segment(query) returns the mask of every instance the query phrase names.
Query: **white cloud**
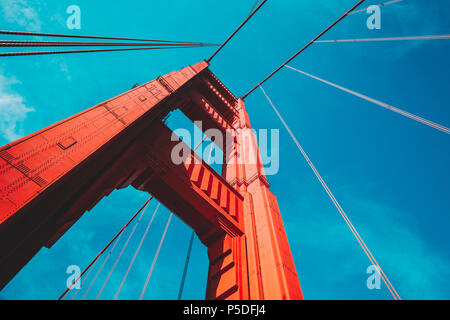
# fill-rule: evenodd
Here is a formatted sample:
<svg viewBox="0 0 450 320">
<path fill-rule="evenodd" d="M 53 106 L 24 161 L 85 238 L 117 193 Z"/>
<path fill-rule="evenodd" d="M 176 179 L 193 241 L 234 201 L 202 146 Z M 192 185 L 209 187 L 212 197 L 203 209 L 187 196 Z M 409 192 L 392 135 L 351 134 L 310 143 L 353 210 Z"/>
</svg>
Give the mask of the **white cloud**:
<svg viewBox="0 0 450 320">
<path fill-rule="evenodd" d="M 21 124 L 26 118 L 28 113 L 33 112 L 34 109 L 26 106 L 23 97 L 12 90 L 11 85 L 21 83 L 14 78 L 9 78 L 0 74 L 0 134 L 9 141 L 12 141 L 16 140 L 22 136 Z"/>
<path fill-rule="evenodd" d="M 10 23 L 14 23 L 30 31 L 41 31 L 41 26 L 42 24 L 35 9 L 29 6 L 28 2 L 25 0 L 0 0 L 0 5 L 3 16 L 6 21 Z"/>
</svg>

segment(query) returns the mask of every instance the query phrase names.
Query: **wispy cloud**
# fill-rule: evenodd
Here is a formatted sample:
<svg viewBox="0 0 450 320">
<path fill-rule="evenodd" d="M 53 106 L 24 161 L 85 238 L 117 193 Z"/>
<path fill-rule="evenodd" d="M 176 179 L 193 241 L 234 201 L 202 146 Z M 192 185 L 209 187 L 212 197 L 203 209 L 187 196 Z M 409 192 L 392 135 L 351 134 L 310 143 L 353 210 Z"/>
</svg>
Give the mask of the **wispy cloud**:
<svg viewBox="0 0 450 320">
<path fill-rule="evenodd" d="M 361 230 L 372 243 L 377 244 L 377 249 L 385 265 L 397 282 L 397 289 L 402 291 L 406 299 L 441 299 L 447 296 L 450 276 L 449 262 L 446 256 L 421 236 L 419 225 L 410 215 L 385 205 L 368 200 L 360 200 L 352 199 L 354 210 L 362 213 L 359 218 L 366 223 L 361 225 Z"/>
<path fill-rule="evenodd" d="M 42 24 L 38 16 L 38 12 L 34 8 L 30 6 L 26 0 L 0 0 L 0 5 L 3 17 L 7 22 L 16 24 L 30 31 L 40 31 Z"/>
<path fill-rule="evenodd" d="M 355 226 L 394 285 L 401 297 L 405 299 L 447 299 L 449 292 L 450 280 L 449 257 L 424 238 L 419 226 L 412 215 L 370 199 L 359 199 L 352 190 L 346 188 L 340 201 Z M 319 206 L 314 202 L 315 196 L 306 195 L 290 203 L 288 207 L 295 208 L 300 212 L 315 212 L 314 216 L 296 215 L 285 217 L 286 223 L 290 230 L 300 233 L 301 237 L 290 237 L 290 244 L 296 256 L 308 256 L 308 259 L 326 255 L 337 260 L 333 267 L 333 275 L 338 273 L 339 277 L 332 276 L 326 268 L 318 263 L 317 268 L 304 270 L 301 264 L 297 265 L 301 279 L 308 280 L 307 284 L 313 283 L 321 288 L 321 293 L 317 298 L 343 298 L 336 294 L 344 283 L 354 283 L 351 290 L 345 290 L 350 297 L 356 298 L 365 291 L 366 267 L 371 264 L 359 247 L 337 212 L 333 216 L 334 206 L 326 210 L 325 195 Z M 369 298 L 389 298 L 384 287 L 380 296 L 377 292 L 368 293 Z"/>
<path fill-rule="evenodd" d="M 20 84 L 20 81 L 12 77 L 7 77 L 1 74 L 0 75 L 0 134 L 9 141 L 13 141 L 16 140 L 22 136 L 22 131 L 21 124 L 26 118 L 28 113 L 33 112 L 34 108 L 27 107 L 22 96 L 12 90 L 12 85 L 16 84 Z"/>
</svg>

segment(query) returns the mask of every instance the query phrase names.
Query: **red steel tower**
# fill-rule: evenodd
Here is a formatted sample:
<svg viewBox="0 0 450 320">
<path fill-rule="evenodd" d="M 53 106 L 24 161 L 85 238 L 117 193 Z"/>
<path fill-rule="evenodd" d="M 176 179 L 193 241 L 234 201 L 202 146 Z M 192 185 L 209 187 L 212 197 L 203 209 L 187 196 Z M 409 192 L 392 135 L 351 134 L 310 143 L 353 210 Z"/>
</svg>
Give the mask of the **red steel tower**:
<svg viewBox="0 0 450 320">
<path fill-rule="evenodd" d="M 88 210 L 92 209 L 103 197 L 115 190 L 131 186 L 151 194 L 195 231 L 202 243 L 207 246 L 210 260 L 206 299 L 303 299 L 301 289 L 276 199 L 270 190 L 261 161 L 256 137 L 252 130 L 243 100 L 236 98 L 216 77 L 208 68 L 208 62 L 201 62 L 158 78 L 55 124 L 0 148 L 0 288 L 4 287 L 11 279 L 43 246 L 49 248 Z M 184 142 L 173 141 L 173 133 L 164 123 L 165 118 L 176 109 L 181 110 L 190 120 L 202 122 L 202 128 L 207 135 L 213 128 L 219 130 L 229 143 L 216 143 L 224 152 L 223 175 L 219 174 L 186 145 L 182 145 L 184 152 L 182 164 L 175 164 L 171 157 L 173 150 Z"/>
</svg>

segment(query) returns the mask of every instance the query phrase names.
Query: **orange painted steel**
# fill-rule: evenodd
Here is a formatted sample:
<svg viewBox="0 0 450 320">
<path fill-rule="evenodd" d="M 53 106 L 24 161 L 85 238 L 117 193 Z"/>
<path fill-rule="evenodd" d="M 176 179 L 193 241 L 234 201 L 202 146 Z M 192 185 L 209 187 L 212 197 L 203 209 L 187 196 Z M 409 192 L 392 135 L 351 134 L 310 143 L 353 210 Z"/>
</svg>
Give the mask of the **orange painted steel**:
<svg viewBox="0 0 450 320">
<path fill-rule="evenodd" d="M 196 232 L 202 243 L 208 247 L 209 266 L 206 299 L 303 299 L 301 289 L 276 199 L 270 190 L 261 162 L 256 138 L 251 128 L 244 102 L 233 95 L 210 70 L 207 62 L 201 62 L 158 78 L 17 141 L 0 148 L 0 288 L 4 287 L 42 247 L 51 247 L 81 216 L 114 190 L 130 186 L 150 193 Z M 217 129 L 224 133 L 232 144 L 218 145 L 224 152 L 223 175 L 219 174 L 182 142 L 173 140 L 173 133 L 163 122 L 174 109 L 180 109 L 193 121 L 202 121 L 202 130 Z M 171 159 L 173 148 L 181 146 L 187 151 L 179 165 Z"/>
</svg>

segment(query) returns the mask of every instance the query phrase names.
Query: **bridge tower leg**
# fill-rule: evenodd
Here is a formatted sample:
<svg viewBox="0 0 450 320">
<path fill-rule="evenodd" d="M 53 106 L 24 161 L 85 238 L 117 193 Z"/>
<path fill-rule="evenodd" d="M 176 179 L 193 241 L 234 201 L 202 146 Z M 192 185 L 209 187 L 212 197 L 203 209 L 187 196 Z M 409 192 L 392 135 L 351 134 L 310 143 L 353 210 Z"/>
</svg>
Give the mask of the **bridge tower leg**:
<svg viewBox="0 0 450 320">
<path fill-rule="evenodd" d="M 234 122 L 234 128 L 233 132 L 234 142 L 229 145 L 224 154 L 223 174 L 227 181 L 244 196 L 244 223 L 246 242 L 249 291 L 249 298 L 253 300 L 262 299 L 303 299 L 303 297 L 295 267 L 276 198 L 269 189 L 270 185 L 265 175 L 255 132 L 251 128 L 248 114 L 243 100 L 239 99 L 237 105 L 238 114 Z"/>
</svg>

